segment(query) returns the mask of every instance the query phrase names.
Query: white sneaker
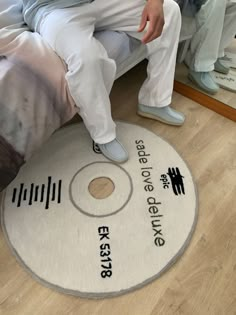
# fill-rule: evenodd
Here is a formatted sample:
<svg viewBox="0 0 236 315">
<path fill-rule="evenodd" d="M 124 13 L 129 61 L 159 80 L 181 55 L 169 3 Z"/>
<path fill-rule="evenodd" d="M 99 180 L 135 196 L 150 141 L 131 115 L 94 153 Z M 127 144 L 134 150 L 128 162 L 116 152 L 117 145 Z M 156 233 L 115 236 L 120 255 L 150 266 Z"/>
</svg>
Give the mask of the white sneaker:
<svg viewBox="0 0 236 315">
<path fill-rule="evenodd" d="M 104 156 L 110 160 L 117 163 L 123 163 L 127 161 L 129 157 L 128 154 L 128 153 L 120 142 L 116 139 L 114 139 L 114 140 L 108 143 L 102 144 L 97 144 L 101 151 Z"/>
<path fill-rule="evenodd" d="M 188 78 L 194 83 L 201 89 L 206 92 L 213 95 L 214 94 L 216 94 L 219 90 L 220 87 L 219 86 L 214 80 L 211 75 L 210 72 L 197 72 L 190 70 L 189 71 Z"/>
<path fill-rule="evenodd" d="M 160 107 L 162 108 L 148 106 L 140 104 L 138 104 L 138 108 L 137 113 L 141 116 L 157 120 L 170 125 L 179 126 L 183 125 L 185 118 L 184 114 L 175 110 L 170 106 Z"/>
<path fill-rule="evenodd" d="M 230 66 L 225 63 L 223 59 L 224 58 L 218 58 L 214 66 L 215 70 L 216 71 L 223 74 L 228 74 L 230 70 Z"/>
</svg>

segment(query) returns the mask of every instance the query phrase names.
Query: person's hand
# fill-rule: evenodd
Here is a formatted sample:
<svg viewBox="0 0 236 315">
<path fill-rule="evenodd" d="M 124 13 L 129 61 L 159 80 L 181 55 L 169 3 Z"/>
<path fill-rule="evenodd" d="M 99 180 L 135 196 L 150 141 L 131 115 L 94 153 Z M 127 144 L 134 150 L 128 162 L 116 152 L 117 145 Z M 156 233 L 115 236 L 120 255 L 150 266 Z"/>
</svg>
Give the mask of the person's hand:
<svg viewBox="0 0 236 315">
<path fill-rule="evenodd" d="M 149 21 L 149 23 L 147 31 L 142 39 L 142 43 L 146 44 L 159 37 L 162 33 L 165 21 L 164 22 L 163 1 L 164 0 L 148 0 L 146 5 L 143 11 L 140 26 L 138 30 L 138 32 L 143 32 L 146 26 L 148 21 Z"/>
</svg>

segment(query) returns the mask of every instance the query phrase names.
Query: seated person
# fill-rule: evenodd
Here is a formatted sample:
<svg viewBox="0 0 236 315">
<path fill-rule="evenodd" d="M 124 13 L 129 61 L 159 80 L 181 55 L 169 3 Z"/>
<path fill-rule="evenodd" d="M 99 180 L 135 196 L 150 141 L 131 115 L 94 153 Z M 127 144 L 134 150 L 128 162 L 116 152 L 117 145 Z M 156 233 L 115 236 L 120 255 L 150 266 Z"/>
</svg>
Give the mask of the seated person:
<svg viewBox="0 0 236 315">
<path fill-rule="evenodd" d="M 115 0 L 57 0 L 53 1 L 47 0 L 23 0 L 23 12 L 26 23 L 35 31 L 41 34 L 53 49 L 65 62 L 68 68 L 66 78 L 70 92 L 79 110 L 81 116 L 92 138 L 98 145 L 102 153 L 109 159 L 118 163 L 125 162 L 128 158 L 128 153 L 122 145 L 116 138 L 116 127 L 111 115 L 111 110 L 109 94 L 115 78 L 116 70 L 115 62 L 109 58 L 104 48 L 93 36 L 95 30 L 104 30 L 123 31 L 136 38 L 140 39 L 147 47 L 149 63 L 147 70 L 148 76 L 141 89 L 139 95 L 138 113 L 143 116 L 159 120 L 172 125 L 182 125 L 184 121 L 184 115 L 176 111 L 170 107 L 172 98 L 176 56 L 180 32 L 181 18 L 179 7 L 173 0 L 129 0 L 125 1 Z"/>
<path fill-rule="evenodd" d="M 236 33 L 236 3 L 231 2 L 231 0 L 207 0 L 196 15 L 197 31 L 191 40 L 190 47 L 185 59 L 185 63 L 189 68 L 189 79 L 193 82 L 200 88 L 206 92 L 212 94 L 218 93 L 219 85 L 215 82 L 210 73 L 214 70 L 221 73 L 226 74 L 229 72 L 229 68 L 224 61 L 224 57 L 225 55 L 224 50 L 232 41 Z"/>
</svg>

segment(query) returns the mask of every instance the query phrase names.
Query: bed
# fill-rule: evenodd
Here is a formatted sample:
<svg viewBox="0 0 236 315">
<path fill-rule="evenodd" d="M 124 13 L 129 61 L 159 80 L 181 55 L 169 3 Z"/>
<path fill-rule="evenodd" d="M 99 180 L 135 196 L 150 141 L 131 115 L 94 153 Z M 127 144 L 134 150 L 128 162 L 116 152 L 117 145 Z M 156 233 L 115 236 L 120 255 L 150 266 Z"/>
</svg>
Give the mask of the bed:
<svg viewBox="0 0 236 315">
<path fill-rule="evenodd" d="M 38 34 L 30 31 L 23 21 L 21 4 L 20 0 L 0 0 L 0 192 L 16 177 L 20 168 L 41 146 L 52 134 L 56 130 L 71 119 L 76 114 L 75 105 L 66 85 L 65 76 L 66 66 L 62 61 L 42 39 Z M 124 33 L 105 31 L 94 34 L 107 50 L 109 57 L 115 59 L 117 66 L 117 78 L 146 58 L 146 49 L 139 41 L 130 38 Z M 188 26 L 181 30 L 181 41 L 190 38 L 193 31 L 189 27 L 189 20 Z"/>
</svg>

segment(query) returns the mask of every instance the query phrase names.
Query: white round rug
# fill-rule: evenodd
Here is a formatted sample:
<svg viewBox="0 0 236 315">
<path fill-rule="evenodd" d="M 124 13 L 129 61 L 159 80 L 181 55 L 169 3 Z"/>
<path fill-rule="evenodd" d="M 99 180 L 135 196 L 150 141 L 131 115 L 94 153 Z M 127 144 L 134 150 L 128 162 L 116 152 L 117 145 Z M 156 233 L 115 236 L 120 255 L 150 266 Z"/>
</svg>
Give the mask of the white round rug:
<svg viewBox="0 0 236 315">
<path fill-rule="evenodd" d="M 46 286 L 54 288 L 62 292 L 89 298 L 99 298 L 119 295 L 143 286 L 156 278 L 174 263 L 183 252 L 190 241 L 196 222 L 197 214 L 197 196 L 192 176 L 184 161 L 171 145 L 153 133 L 139 126 L 117 121 L 118 137 L 128 150 L 130 155 L 129 161 L 121 165 L 116 165 L 105 159 L 92 142 L 82 123 L 64 128 L 54 134 L 41 150 L 24 166 L 15 180 L 6 190 L 1 211 L 3 230 L 9 245 L 17 258 L 34 277 Z M 95 197 L 96 185 L 101 180 L 109 182 L 112 188 L 107 198 Z M 95 191 L 91 189 L 95 185 Z"/>
</svg>

